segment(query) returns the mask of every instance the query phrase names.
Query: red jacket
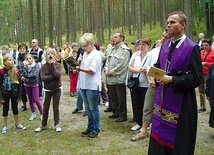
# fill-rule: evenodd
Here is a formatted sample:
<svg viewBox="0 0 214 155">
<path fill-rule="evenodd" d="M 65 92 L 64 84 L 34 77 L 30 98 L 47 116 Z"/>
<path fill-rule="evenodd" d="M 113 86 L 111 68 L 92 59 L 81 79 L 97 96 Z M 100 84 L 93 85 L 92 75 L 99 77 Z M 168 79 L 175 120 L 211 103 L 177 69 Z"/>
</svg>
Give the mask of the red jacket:
<svg viewBox="0 0 214 155">
<path fill-rule="evenodd" d="M 201 50 L 201 61 L 204 62 L 205 62 L 205 63 L 202 69 L 203 69 L 203 74 L 207 75 L 208 73 L 209 68 L 210 66 L 214 61 L 214 50 L 210 49 L 212 50 L 207 54 L 205 56 L 204 50 Z"/>
</svg>

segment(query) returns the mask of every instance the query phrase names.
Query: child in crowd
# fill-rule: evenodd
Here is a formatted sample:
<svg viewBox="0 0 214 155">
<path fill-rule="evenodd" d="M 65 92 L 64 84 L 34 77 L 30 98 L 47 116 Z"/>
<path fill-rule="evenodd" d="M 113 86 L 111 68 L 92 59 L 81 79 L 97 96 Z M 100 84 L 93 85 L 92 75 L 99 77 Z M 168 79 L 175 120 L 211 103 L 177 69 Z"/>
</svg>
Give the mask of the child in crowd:
<svg viewBox="0 0 214 155">
<path fill-rule="evenodd" d="M 72 97 L 77 96 L 76 88 L 77 84 L 78 77 L 77 70 L 74 70 L 69 67 L 70 69 L 70 96 Z M 74 43 L 71 44 L 72 49 L 72 53 L 69 54 L 69 56 L 73 56 L 75 60 L 77 58 L 78 44 L 74 42 Z"/>
<path fill-rule="evenodd" d="M 36 111 L 34 105 L 35 102 L 39 110 L 40 114 L 40 118 L 42 121 L 42 106 L 39 99 L 39 87 L 38 83 L 39 77 L 39 66 L 34 60 L 34 59 L 33 55 L 29 54 L 28 53 L 25 57 L 24 65 L 22 68 L 22 75 L 21 80 L 24 81 L 24 85 L 26 92 L 28 96 L 29 101 L 32 113 L 29 119 L 31 121 L 35 119 L 36 117 Z"/>
<path fill-rule="evenodd" d="M 0 102 L 3 103 L 3 123 L 2 134 L 3 134 L 7 133 L 8 129 L 7 128 L 7 122 L 9 107 L 9 103 L 11 99 L 11 104 L 14 118 L 15 124 L 16 129 L 24 130 L 27 128 L 19 124 L 18 111 L 18 102 L 22 101 L 21 100 L 21 89 L 22 89 L 21 85 L 21 81 L 19 77 L 18 73 L 15 66 L 14 65 L 14 60 L 12 56 L 11 55 L 7 55 L 3 57 L 4 68 L 0 69 L 0 83 L 1 87 L 0 92 Z"/>
<path fill-rule="evenodd" d="M 60 132 L 62 130 L 59 124 L 59 107 L 60 99 L 62 91 L 61 76 L 61 64 L 56 61 L 56 51 L 53 49 L 47 49 L 45 53 L 46 64 L 45 62 L 44 66 L 43 64 L 40 70 L 41 80 L 42 80 L 44 84 L 44 89 L 43 87 L 44 93 L 43 111 L 43 115 L 42 122 L 41 126 L 35 129 L 35 132 L 39 132 L 43 130 L 47 125 L 49 110 L 51 99 L 52 97 L 53 102 L 53 106 L 54 122 L 55 130 L 56 132 Z"/>
</svg>

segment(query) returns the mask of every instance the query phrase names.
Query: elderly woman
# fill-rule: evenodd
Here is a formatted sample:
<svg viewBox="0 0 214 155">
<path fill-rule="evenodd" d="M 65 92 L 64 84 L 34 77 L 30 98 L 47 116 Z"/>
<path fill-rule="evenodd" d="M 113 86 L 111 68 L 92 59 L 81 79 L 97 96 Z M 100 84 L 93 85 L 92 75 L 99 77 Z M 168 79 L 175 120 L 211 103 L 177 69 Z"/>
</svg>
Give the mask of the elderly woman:
<svg viewBox="0 0 214 155">
<path fill-rule="evenodd" d="M 77 69 L 79 72 L 79 77 L 77 85 L 78 89 L 79 87 L 81 96 L 85 104 L 86 109 L 88 114 L 88 123 L 86 131 L 82 132 L 82 136 L 88 136 L 88 138 L 94 138 L 98 137 L 100 130 L 100 113 L 98 107 L 99 96 L 101 89 L 101 57 L 100 52 L 95 49 L 94 44 L 94 37 L 92 33 L 86 33 L 80 38 L 79 42 L 81 46 L 84 51 L 84 53 L 82 57 L 78 58 L 83 60 L 77 60 L 82 62 L 80 66 L 73 67 L 73 69 Z"/>
<path fill-rule="evenodd" d="M 145 95 L 148 87 L 148 84 L 146 76 L 146 66 L 148 66 L 147 64 L 148 52 L 151 46 L 152 42 L 150 38 L 147 37 L 140 39 L 140 45 L 139 43 L 140 49 L 140 50 L 134 53 L 131 58 L 129 66 L 129 72 L 128 74 L 133 76 L 134 77 L 138 77 L 139 75 L 139 84 L 137 89 L 131 90 L 131 97 L 133 112 L 133 117 L 136 122 L 136 125 L 135 125 L 130 129 L 134 131 L 137 130 L 138 130 L 141 128 L 142 122 L 143 111 Z"/>
<path fill-rule="evenodd" d="M 50 105 L 51 98 L 53 98 L 53 103 L 54 123 L 56 133 L 61 131 L 61 128 L 59 124 L 59 107 L 61 92 L 62 91 L 61 86 L 62 86 L 61 81 L 61 64 L 56 61 L 56 51 L 53 49 L 49 49 L 51 48 L 47 49 L 45 53 L 46 63 L 43 65 L 42 66 L 40 70 L 41 80 L 42 80 L 44 84 L 44 89 L 43 87 L 44 92 L 43 111 L 42 125 L 34 130 L 36 131 L 34 132 L 39 132 L 44 129 L 47 125 L 49 109 Z"/>
</svg>

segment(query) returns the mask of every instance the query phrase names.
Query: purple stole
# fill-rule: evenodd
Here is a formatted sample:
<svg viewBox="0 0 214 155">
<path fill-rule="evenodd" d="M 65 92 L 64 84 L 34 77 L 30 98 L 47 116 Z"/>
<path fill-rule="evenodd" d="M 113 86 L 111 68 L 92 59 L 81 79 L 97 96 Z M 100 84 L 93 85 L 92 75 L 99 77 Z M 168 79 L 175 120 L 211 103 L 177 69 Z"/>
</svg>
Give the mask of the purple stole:
<svg viewBox="0 0 214 155">
<path fill-rule="evenodd" d="M 174 144 L 176 136 L 176 130 L 183 99 L 184 92 L 174 92 L 172 83 L 164 86 L 164 89 L 163 102 L 161 97 L 162 95 L 162 85 L 159 85 L 156 90 L 156 94 L 155 99 L 153 111 L 152 128 L 151 135 L 158 143 L 164 146 L 174 149 Z M 180 41 L 173 51 L 170 63 L 169 71 L 171 74 L 174 70 L 186 72 L 188 71 L 189 64 L 193 49 L 196 44 L 190 39 L 187 36 L 178 48 L 177 47 L 182 40 Z M 164 70 L 165 70 L 166 62 L 170 48 L 170 46 L 171 40 L 168 40 L 162 47 L 160 53 L 160 68 Z"/>
</svg>

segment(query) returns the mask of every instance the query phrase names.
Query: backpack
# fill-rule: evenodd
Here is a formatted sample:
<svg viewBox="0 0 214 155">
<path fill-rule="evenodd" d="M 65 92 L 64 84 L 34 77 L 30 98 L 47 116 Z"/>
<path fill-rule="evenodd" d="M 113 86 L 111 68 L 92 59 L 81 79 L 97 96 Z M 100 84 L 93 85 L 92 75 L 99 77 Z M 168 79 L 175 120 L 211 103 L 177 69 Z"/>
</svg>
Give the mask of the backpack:
<svg viewBox="0 0 214 155">
<path fill-rule="evenodd" d="M 1 75 L 3 80 L 2 81 L 2 87 L 1 87 L 3 95 L 4 94 L 10 94 L 12 95 L 17 93 L 18 89 L 18 84 L 14 83 L 13 84 L 9 76 L 7 76 L 9 75 L 4 73 L 4 69 L 1 69 L 0 72 Z"/>
</svg>

